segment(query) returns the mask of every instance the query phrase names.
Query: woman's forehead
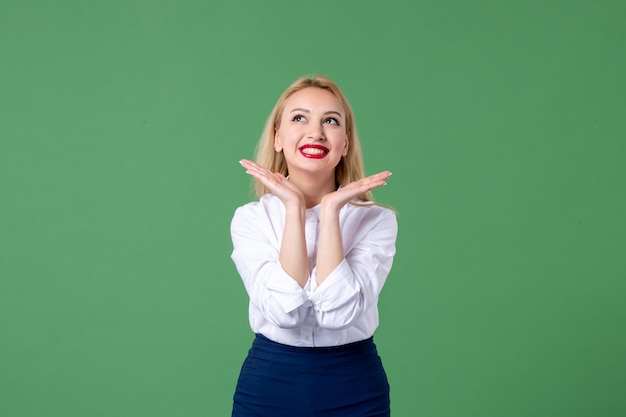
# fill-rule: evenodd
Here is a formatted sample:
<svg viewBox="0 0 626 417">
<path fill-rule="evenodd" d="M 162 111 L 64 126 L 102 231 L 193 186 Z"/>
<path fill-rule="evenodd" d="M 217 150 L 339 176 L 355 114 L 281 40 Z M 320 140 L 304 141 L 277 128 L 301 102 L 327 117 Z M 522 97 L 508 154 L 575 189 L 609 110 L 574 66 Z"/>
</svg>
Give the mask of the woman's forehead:
<svg viewBox="0 0 626 417">
<path fill-rule="evenodd" d="M 344 116 L 345 111 L 339 99 L 331 92 L 322 88 L 312 87 L 308 87 L 294 93 L 286 100 L 284 110 L 289 113 L 295 109 L 313 111 L 323 111 L 321 112 L 332 111 L 337 112 Z"/>
</svg>

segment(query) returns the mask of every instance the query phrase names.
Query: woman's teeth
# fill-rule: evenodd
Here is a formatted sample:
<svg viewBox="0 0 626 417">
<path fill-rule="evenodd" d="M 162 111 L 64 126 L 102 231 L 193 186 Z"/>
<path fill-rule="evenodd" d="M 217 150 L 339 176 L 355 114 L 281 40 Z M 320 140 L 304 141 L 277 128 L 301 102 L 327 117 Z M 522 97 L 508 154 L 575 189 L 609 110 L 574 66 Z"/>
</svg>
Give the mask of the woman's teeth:
<svg viewBox="0 0 626 417">
<path fill-rule="evenodd" d="M 312 148 L 303 148 L 302 151 L 309 154 L 315 154 L 319 155 L 327 153 L 326 152 L 326 151 L 322 149 Z"/>
</svg>

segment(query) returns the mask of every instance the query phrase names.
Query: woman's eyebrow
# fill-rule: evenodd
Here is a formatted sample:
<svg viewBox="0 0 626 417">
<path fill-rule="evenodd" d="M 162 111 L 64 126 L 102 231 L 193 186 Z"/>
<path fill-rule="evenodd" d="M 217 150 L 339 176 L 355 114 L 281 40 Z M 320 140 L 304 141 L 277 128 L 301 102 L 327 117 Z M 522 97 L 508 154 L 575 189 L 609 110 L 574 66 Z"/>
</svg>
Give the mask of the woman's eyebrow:
<svg viewBox="0 0 626 417">
<path fill-rule="evenodd" d="M 308 109 L 302 108 L 295 108 L 291 110 L 290 109 L 290 113 L 297 112 L 301 112 L 308 113 L 312 112 Z M 341 117 L 344 117 L 343 114 L 337 111 L 333 110 L 330 110 L 323 113 L 325 115 L 333 114 L 337 115 Z"/>
</svg>

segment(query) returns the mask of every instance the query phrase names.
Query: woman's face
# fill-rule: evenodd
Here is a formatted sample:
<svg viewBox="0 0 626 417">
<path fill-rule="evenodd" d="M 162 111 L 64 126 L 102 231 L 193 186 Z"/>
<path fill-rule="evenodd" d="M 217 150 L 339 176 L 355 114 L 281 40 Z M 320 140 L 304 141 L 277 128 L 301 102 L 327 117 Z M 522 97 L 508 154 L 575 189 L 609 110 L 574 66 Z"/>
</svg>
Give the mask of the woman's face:
<svg viewBox="0 0 626 417">
<path fill-rule="evenodd" d="M 345 123 L 345 112 L 339 100 L 329 91 L 315 87 L 308 87 L 293 94 L 286 100 L 279 127 L 275 132 L 274 147 L 277 152 L 283 152 L 290 175 L 294 174 L 298 171 L 305 171 L 309 173 L 327 171 L 333 173 L 342 156 L 346 156 L 348 149 L 348 141 Z"/>
</svg>

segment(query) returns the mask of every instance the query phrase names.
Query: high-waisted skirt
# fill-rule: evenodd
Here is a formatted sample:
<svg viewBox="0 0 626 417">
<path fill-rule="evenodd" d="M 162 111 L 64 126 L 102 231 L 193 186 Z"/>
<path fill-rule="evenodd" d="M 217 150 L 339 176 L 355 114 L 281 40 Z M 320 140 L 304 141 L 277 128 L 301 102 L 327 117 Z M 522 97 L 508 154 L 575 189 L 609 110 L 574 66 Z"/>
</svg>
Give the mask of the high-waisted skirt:
<svg viewBox="0 0 626 417">
<path fill-rule="evenodd" d="M 375 345 L 372 338 L 350 344 L 334 347 L 295 347 L 277 343 L 258 333 L 242 367 L 234 397 L 232 417 L 389 417 L 390 410 L 389 384 Z"/>
</svg>

